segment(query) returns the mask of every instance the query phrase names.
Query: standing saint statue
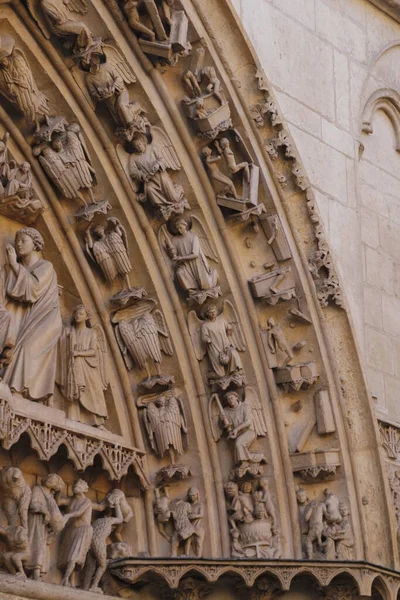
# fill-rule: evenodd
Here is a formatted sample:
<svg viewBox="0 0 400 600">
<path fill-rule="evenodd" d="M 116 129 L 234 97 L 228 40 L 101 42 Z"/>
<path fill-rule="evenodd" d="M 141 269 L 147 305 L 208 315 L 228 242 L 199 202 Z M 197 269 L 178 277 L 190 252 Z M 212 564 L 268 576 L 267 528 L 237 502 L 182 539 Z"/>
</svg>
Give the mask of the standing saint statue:
<svg viewBox="0 0 400 600">
<path fill-rule="evenodd" d="M 71 326 L 64 329 L 59 345 L 59 355 L 57 381 L 67 402 L 67 417 L 97 427 L 104 427 L 104 423 L 108 416 L 107 408 L 104 393 L 108 386 L 108 380 L 106 364 L 107 354 L 106 342 L 104 332 L 99 325 L 90 328 L 89 316 L 85 306 L 81 304 L 75 307 L 71 320 Z"/>
<path fill-rule="evenodd" d="M 31 400 L 42 402 L 50 402 L 54 392 L 57 356 L 57 344 L 61 333 L 62 325 L 59 304 L 59 293 L 56 274 L 51 263 L 41 258 L 39 253 L 45 247 L 41 234 L 35 229 L 26 227 L 17 231 L 15 238 L 15 248 L 9 243 L 6 247 L 7 263 L 5 267 L 3 286 L 4 301 L 7 310 L 12 316 L 15 340 L 11 356 L 8 356 L 2 374 L 2 381 L 9 386 L 11 390 L 18 393 Z"/>
<path fill-rule="evenodd" d="M 151 132 L 151 143 L 145 134 L 139 134 L 130 142 L 134 153 L 130 155 L 129 166 L 129 174 L 133 182 L 135 191 L 139 192 L 138 197 L 139 201 L 144 202 L 148 200 L 160 213 L 165 220 L 169 219 L 173 214 L 181 214 L 186 209 L 190 209 L 190 205 L 186 199 L 181 185 L 173 183 L 167 170 L 180 170 L 181 166 L 177 155 L 168 137 L 160 128 L 152 127 Z"/>
<path fill-rule="evenodd" d="M 221 295 L 217 271 L 209 265 L 208 258 L 218 263 L 218 257 L 199 220 L 195 217 L 177 216 L 169 224 L 169 232 L 173 235 L 169 238 L 167 227 L 163 226 L 160 231 L 161 243 L 167 254 L 175 266 L 175 275 L 180 287 L 187 292 L 189 301 L 194 301 L 201 305 L 208 297 L 215 298 Z"/>
<path fill-rule="evenodd" d="M 37 129 L 39 128 L 40 120 L 43 116 L 49 114 L 48 100 L 45 95 L 40 92 L 33 77 L 32 71 L 24 54 L 20 49 L 15 48 L 15 42 L 14 38 L 8 35 L 0 35 L 0 93 L 10 102 L 16 105 L 23 114 L 29 123 L 35 123 Z"/>
</svg>

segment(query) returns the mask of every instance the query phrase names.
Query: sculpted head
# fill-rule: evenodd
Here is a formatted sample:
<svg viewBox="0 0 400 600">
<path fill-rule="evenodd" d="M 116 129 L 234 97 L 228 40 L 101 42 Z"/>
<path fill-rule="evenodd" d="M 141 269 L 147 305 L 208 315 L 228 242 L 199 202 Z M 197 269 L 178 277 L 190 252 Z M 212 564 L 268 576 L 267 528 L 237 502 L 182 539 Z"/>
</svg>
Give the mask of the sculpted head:
<svg viewBox="0 0 400 600">
<path fill-rule="evenodd" d="M 232 498 L 238 495 L 238 490 L 239 492 L 238 486 L 235 482 L 231 481 L 227 483 L 226 483 L 224 487 L 224 489 L 225 493 L 228 498 Z"/>
<path fill-rule="evenodd" d="M 57 475 L 57 474 L 54 473 L 50 474 L 43 480 L 42 485 L 50 490 L 54 492 L 58 492 L 62 490 L 64 483 L 62 479 Z"/>
<path fill-rule="evenodd" d="M 229 407 L 234 408 L 238 406 L 239 404 L 239 396 L 237 392 L 232 391 L 227 393 L 226 392 L 225 398 Z"/>
<path fill-rule="evenodd" d="M 90 318 L 90 314 L 86 308 L 83 304 L 79 304 L 73 309 L 71 320 L 73 324 L 85 322 Z"/>
<path fill-rule="evenodd" d="M 221 147 L 224 149 L 225 148 L 229 147 L 229 140 L 226 138 L 221 138 L 220 142 L 219 142 Z"/>
<path fill-rule="evenodd" d="M 207 309 L 205 313 L 206 318 L 210 320 L 215 320 L 218 315 L 218 310 L 216 305 L 215 304 L 211 304 Z"/>
<path fill-rule="evenodd" d="M 167 401 L 167 398 L 165 394 L 161 394 L 163 395 L 158 396 L 156 400 L 156 406 L 160 408 L 163 408 L 165 405 Z"/>
<path fill-rule="evenodd" d="M 100 239 L 104 237 L 105 233 L 105 227 L 102 225 L 98 225 L 93 229 L 93 233 Z"/>
<path fill-rule="evenodd" d="M 51 145 L 53 149 L 59 152 L 63 150 L 63 145 L 61 140 L 57 138 L 53 140 Z"/>
<path fill-rule="evenodd" d="M 346 503 L 344 502 L 340 502 L 339 506 L 339 510 L 342 517 L 345 517 L 349 515 L 350 514 L 350 510 Z"/>
<path fill-rule="evenodd" d="M 245 494 L 249 494 L 253 491 L 253 487 L 251 482 L 250 481 L 246 481 L 241 484 L 241 492 Z"/>
<path fill-rule="evenodd" d="M 196 487 L 191 487 L 188 491 L 187 498 L 188 496 L 188 500 L 190 503 L 194 503 L 198 501 L 200 496 L 199 491 Z"/>
<path fill-rule="evenodd" d="M 20 167 L 19 167 L 22 172 L 25 173 L 29 172 L 31 168 L 31 166 L 29 162 L 25 162 L 21 163 Z"/>
<path fill-rule="evenodd" d="M 256 520 L 263 520 L 267 518 L 267 513 L 265 505 L 262 503 L 258 503 L 255 508 L 254 511 L 254 516 Z"/>
<path fill-rule="evenodd" d="M 24 488 L 26 485 L 23 475 L 20 469 L 16 467 L 4 467 L 1 471 L 2 482 L 5 487 L 12 488 Z"/>
<path fill-rule="evenodd" d="M 145 153 L 147 146 L 147 140 L 145 135 L 143 134 L 136 136 L 132 141 L 132 147 L 135 153 L 141 154 Z"/>
<path fill-rule="evenodd" d="M 268 317 L 267 324 L 269 328 L 273 328 L 276 324 L 275 318 L 271 317 L 269 319 Z"/>
<path fill-rule="evenodd" d="M 205 158 L 211 156 L 212 152 L 211 148 L 208 146 L 206 146 L 206 147 L 202 149 L 202 153 Z"/>
<path fill-rule="evenodd" d="M 301 487 L 297 487 L 299 488 L 296 491 L 296 495 L 297 501 L 299 505 L 303 505 L 308 502 L 308 497 L 307 493 L 305 489 Z"/>
<path fill-rule="evenodd" d="M 173 221 L 171 225 L 171 231 L 175 234 L 182 236 L 191 228 L 191 220 L 187 218 L 183 217 L 176 217 Z"/>
<path fill-rule="evenodd" d="M 42 250 L 44 246 L 44 241 L 40 233 L 36 229 L 28 227 L 24 227 L 16 232 L 15 239 L 15 245 L 16 251 L 18 258 L 22 258 L 29 255 L 33 252 L 37 252 Z"/>
<path fill-rule="evenodd" d="M 80 479 L 74 483 L 72 490 L 74 494 L 83 494 L 87 492 L 89 488 L 87 483 L 84 480 Z"/>
<path fill-rule="evenodd" d="M 260 487 L 264 490 L 268 490 L 269 488 L 269 481 L 267 477 L 261 477 L 259 481 L 259 483 Z"/>
</svg>

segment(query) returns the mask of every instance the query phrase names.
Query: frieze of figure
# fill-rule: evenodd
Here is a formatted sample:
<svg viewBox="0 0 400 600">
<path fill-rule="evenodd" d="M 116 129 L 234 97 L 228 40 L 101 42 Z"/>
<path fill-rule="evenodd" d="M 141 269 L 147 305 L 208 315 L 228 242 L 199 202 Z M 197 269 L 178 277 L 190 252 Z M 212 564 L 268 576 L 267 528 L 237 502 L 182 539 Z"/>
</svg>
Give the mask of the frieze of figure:
<svg viewBox="0 0 400 600">
<path fill-rule="evenodd" d="M 239 353 L 246 351 L 246 344 L 242 328 L 235 308 L 229 300 L 224 300 L 220 311 L 215 304 L 208 305 L 202 313 L 201 319 L 193 309 L 188 316 L 188 327 L 197 359 L 201 362 L 207 354 L 209 364 L 208 381 L 212 388 L 224 390 L 231 386 L 242 387 L 246 382 L 242 363 Z"/>
<path fill-rule="evenodd" d="M 122 165 L 130 180 L 139 202 L 144 203 L 148 201 L 160 218 L 167 220 L 177 214 L 181 214 L 190 207 L 182 187 L 179 183 L 174 183 L 168 171 L 179 171 L 181 166 L 178 156 L 170 140 L 164 131 L 158 127 L 151 127 L 148 134 L 140 133 L 136 134 L 127 147 L 129 154 L 119 147 L 119 154 Z"/>
<path fill-rule="evenodd" d="M 231 556 L 237 558 L 258 558 L 271 559 L 280 557 L 280 534 L 276 516 L 276 512 L 269 488 L 269 480 L 265 477 L 261 477 L 255 480 L 245 480 L 241 482 L 229 481 L 225 486 L 225 492 L 227 503 L 228 518 L 231 537 Z"/>
<path fill-rule="evenodd" d="M 210 424 L 214 440 L 218 442 L 224 432 L 234 447 L 234 467 L 231 471 L 230 478 L 241 478 L 248 474 L 255 476 L 263 473 L 263 465 L 266 461 L 263 453 L 254 451 L 253 446 L 257 438 L 266 436 L 267 429 L 260 401 L 254 388 L 247 386 L 241 394 L 237 391 L 233 390 L 226 391 L 223 402 L 217 394 L 212 394 L 209 403 L 209 410 Z"/>
<path fill-rule="evenodd" d="M 188 490 L 186 499 L 169 499 L 167 488 L 156 488 L 156 498 L 154 506 L 154 512 L 159 532 L 171 545 L 171 557 L 175 557 L 182 556 L 187 557 L 194 556 L 199 558 L 202 557 L 205 531 L 204 526 L 204 508 L 197 488 L 192 487 Z"/>
<path fill-rule="evenodd" d="M 97 185 L 97 180 L 85 140 L 80 127 L 77 123 L 69 124 L 65 118 L 61 116 L 46 117 L 44 122 L 35 134 L 35 144 L 32 149 L 33 155 L 37 157 L 46 174 L 64 199 L 78 201 L 83 207 L 75 214 L 76 218 L 91 221 L 96 213 L 106 213 L 111 207 L 107 199 L 99 201 L 95 199 L 93 188 Z"/>
<path fill-rule="evenodd" d="M 205 48 L 199 48 L 193 54 L 188 68 L 183 75 L 183 81 L 188 94 L 182 100 L 182 106 L 184 114 L 192 121 L 200 137 L 213 140 L 219 133 L 227 130 L 232 127 L 231 113 L 228 100 L 227 100 L 219 78 L 213 66 L 204 66 Z"/>
<path fill-rule="evenodd" d="M 130 305 L 115 311 L 112 317 L 112 321 L 115 326 L 115 335 L 123 356 L 127 369 L 131 370 L 135 365 L 139 370 L 146 372 L 146 378 L 140 382 L 141 387 L 149 391 L 155 386 L 167 386 L 174 381 L 174 376 L 161 373 L 162 354 L 173 356 L 173 349 L 163 314 L 156 306 L 157 302 L 153 299 L 145 297 L 140 299 L 132 298 Z M 156 372 L 152 372 L 151 364 Z"/>
<path fill-rule="evenodd" d="M 350 512 L 348 505 L 340 501 L 336 494 L 326 488 L 323 500 L 309 500 L 307 492 L 300 486 L 296 492 L 299 511 L 300 526 L 302 535 L 302 543 L 304 555 L 307 559 L 346 560 L 352 560 L 355 541 L 353 530 L 349 516 Z"/>
<path fill-rule="evenodd" d="M 140 46 L 144 52 L 163 64 L 175 65 L 180 57 L 187 56 L 190 52 L 191 46 L 187 38 L 189 22 L 188 18 L 177 2 L 173 0 L 122 0 L 122 7 L 131 28 L 138 35 Z"/>
<path fill-rule="evenodd" d="M 80 304 L 76 306 L 72 314 L 70 326 L 64 328 L 59 342 L 58 353 L 58 365 L 56 380 L 66 401 L 68 418 L 94 426 L 103 428 L 108 415 L 104 393 L 108 386 L 107 359 L 107 346 L 104 331 L 98 323 L 91 328 L 90 315 L 84 305 Z"/>
<path fill-rule="evenodd" d="M 193 215 L 189 216 L 182 215 L 174 218 L 161 227 L 159 234 L 160 245 L 166 256 L 166 260 L 170 263 L 174 271 L 175 277 L 179 285 L 187 294 L 187 299 L 190 304 L 202 304 L 209 298 L 216 298 L 221 295 L 218 272 L 210 265 L 209 260 L 218 263 L 218 257 L 213 243 L 207 234 L 200 220 Z"/>
<path fill-rule="evenodd" d="M 42 118 L 50 113 L 48 98 L 38 89 L 31 68 L 23 51 L 15 47 L 15 41 L 12 36 L 2 34 L 0 38 L 0 93 L 12 104 L 18 107 L 19 111 L 24 115 L 26 122 L 30 125 L 34 124 L 37 131 L 39 129 Z"/>
</svg>

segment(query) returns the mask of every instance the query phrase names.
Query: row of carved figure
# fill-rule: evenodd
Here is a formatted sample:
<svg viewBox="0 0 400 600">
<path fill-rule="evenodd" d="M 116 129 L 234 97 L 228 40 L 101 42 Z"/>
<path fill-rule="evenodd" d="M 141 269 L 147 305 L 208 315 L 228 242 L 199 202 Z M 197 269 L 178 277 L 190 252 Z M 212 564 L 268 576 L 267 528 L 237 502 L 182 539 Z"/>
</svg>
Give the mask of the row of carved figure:
<svg viewBox="0 0 400 600">
<path fill-rule="evenodd" d="M 38 580 L 47 573 L 50 566 L 50 546 L 58 540 L 58 550 L 57 565 L 63 574 L 62 585 L 72 587 L 75 570 L 82 570 L 82 588 L 98 592 L 100 581 L 106 570 L 108 558 L 132 555 L 129 545 L 123 542 L 121 535 L 122 525 L 133 517 L 133 513 L 122 491 L 118 489 L 111 490 L 100 503 L 93 502 L 85 496 L 89 489 L 86 482 L 80 479 L 72 485 L 72 497 L 61 494 L 66 485 L 57 474 L 51 474 L 44 478 L 42 482 L 31 489 L 25 481 L 20 469 L 13 467 L 4 467 L 0 472 L 0 505 L 8 524 L 0 528 L 0 535 L 5 545 L 3 556 L 4 565 L 10 573 L 25 577 L 29 574 L 33 579 Z M 93 521 L 93 512 L 102 514 Z M 113 543 L 107 543 L 110 537 Z"/>
</svg>

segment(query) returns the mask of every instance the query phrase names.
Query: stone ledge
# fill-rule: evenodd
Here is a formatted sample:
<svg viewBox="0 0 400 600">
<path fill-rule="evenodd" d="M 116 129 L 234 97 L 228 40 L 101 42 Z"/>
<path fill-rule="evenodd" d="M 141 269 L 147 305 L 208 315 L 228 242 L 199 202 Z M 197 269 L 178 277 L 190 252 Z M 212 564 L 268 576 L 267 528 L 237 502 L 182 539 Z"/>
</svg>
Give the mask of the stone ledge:
<svg viewBox="0 0 400 600">
<path fill-rule="evenodd" d="M 369 0 L 369 2 L 384 12 L 397 21 L 400 22 L 400 0 Z"/>
<path fill-rule="evenodd" d="M 105 595 L 100 596 L 96 593 L 87 591 L 81 589 L 77 590 L 76 589 L 48 583 L 24 579 L 4 573 L 0 573 L 0 598 L 7 598 L 10 594 L 10 600 L 12 600 L 11 596 L 17 596 L 34 600 L 73 600 L 79 597 L 79 600 L 99 600 L 100 597 L 105 600 L 115 598 L 111 596 Z"/>
</svg>

